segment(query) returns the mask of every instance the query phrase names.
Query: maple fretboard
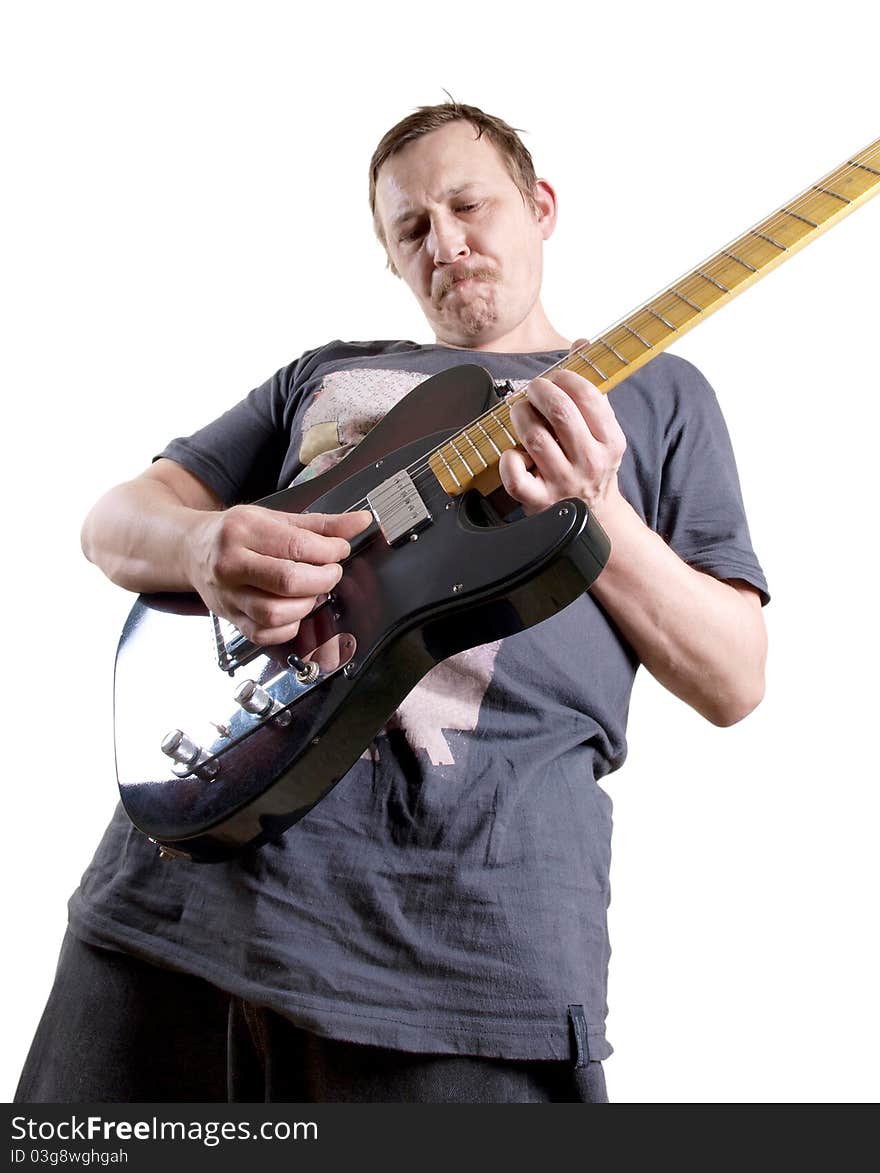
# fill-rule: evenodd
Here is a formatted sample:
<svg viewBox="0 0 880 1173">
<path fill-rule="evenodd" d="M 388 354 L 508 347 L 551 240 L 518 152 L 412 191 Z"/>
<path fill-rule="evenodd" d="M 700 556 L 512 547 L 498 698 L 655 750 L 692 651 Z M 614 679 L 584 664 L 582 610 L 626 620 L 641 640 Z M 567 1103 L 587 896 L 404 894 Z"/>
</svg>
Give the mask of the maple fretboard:
<svg viewBox="0 0 880 1173">
<path fill-rule="evenodd" d="M 880 143 L 878 139 L 619 321 L 545 371 L 567 368 L 585 377 L 605 394 L 670 345 L 670 344 L 880 191 Z M 498 484 L 497 467 L 502 451 L 519 446 L 509 407 L 527 393 L 523 391 L 514 394 L 438 448 L 428 459 L 432 470 L 450 495 L 457 495 L 474 486 L 485 492 Z"/>
</svg>

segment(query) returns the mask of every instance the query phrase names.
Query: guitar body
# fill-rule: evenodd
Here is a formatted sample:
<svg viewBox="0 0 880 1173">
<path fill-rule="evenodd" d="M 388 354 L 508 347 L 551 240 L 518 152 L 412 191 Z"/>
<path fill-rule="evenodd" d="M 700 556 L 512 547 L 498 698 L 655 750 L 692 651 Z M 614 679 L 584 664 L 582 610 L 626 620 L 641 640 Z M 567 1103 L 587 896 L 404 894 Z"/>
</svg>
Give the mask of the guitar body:
<svg viewBox="0 0 880 1173">
<path fill-rule="evenodd" d="M 481 367 L 463 366 L 425 381 L 401 401 L 338 466 L 319 477 L 261 500 L 260 505 L 290 512 L 345 512 L 403 468 L 421 470 L 414 476 L 431 521 L 392 545 L 375 526 L 355 542 L 342 579 L 330 598 L 310 615 L 289 645 L 267 648 L 217 639 L 216 622 L 195 594 L 141 596 L 129 615 L 118 648 L 115 676 L 115 736 L 118 780 L 123 804 L 134 824 L 171 854 L 204 861 L 223 859 L 278 836 L 310 810 L 351 767 L 413 687 L 435 664 L 465 649 L 521 631 L 545 619 L 581 595 L 602 569 L 611 547 L 582 500 L 565 501 L 533 517 L 503 523 L 477 491 L 450 498 L 421 459 L 496 400 L 491 377 Z M 160 747 L 170 730 L 182 730 L 202 752 L 192 769 L 172 761 Z M 271 715 L 244 711 L 232 695 L 244 680 L 251 680 L 275 700 Z M 321 668 L 314 681 L 301 682 L 286 657 Z"/>
</svg>

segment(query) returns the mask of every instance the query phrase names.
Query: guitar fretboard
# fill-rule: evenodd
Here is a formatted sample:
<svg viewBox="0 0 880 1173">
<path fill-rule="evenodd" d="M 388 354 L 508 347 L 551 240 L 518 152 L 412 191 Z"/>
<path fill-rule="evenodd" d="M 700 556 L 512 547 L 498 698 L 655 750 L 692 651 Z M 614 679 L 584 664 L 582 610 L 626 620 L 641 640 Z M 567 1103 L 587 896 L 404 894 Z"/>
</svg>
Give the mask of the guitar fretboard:
<svg viewBox="0 0 880 1173">
<path fill-rule="evenodd" d="M 670 345 L 670 344 L 877 193 L 880 188 L 880 138 L 625 317 L 547 370 L 568 369 L 582 375 L 605 394 Z M 498 485 L 497 465 L 503 451 L 520 446 L 510 415 L 510 406 L 525 395 L 526 391 L 516 393 L 442 445 L 428 458 L 431 468 L 449 495 L 457 495 L 474 486 L 485 493 Z"/>
</svg>

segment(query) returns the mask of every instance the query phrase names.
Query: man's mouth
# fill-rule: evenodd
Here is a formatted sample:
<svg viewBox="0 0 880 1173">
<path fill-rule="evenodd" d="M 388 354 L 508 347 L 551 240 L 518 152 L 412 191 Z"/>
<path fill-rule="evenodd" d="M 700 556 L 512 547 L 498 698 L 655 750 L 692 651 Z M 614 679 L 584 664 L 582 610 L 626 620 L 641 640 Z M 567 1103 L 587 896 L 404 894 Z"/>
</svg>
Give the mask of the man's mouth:
<svg viewBox="0 0 880 1173">
<path fill-rule="evenodd" d="M 439 287 L 435 297 L 436 302 L 441 301 L 453 290 L 467 283 L 494 280 L 494 274 L 488 270 L 477 270 L 470 272 L 462 272 L 445 278 Z"/>
</svg>

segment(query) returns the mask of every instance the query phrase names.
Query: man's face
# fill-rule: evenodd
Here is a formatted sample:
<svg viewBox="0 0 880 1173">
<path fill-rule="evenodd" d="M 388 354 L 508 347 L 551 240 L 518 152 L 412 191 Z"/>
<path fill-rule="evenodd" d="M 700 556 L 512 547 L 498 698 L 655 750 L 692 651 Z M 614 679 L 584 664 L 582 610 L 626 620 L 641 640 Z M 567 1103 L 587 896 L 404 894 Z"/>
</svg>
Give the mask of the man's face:
<svg viewBox="0 0 880 1173">
<path fill-rule="evenodd" d="M 536 189 L 537 212 L 525 201 L 494 145 L 468 122 L 458 121 L 418 138 L 386 161 L 377 174 L 376 211 L 391 262 L 412 291 L 441 343 L 468 348 L 486 346 L 512 332 L 525 320 L 537 302 L 541 287 L 543 243 L 555 225 L 555 199 L 549 186 L 540 181 Z"/>
</svg>

